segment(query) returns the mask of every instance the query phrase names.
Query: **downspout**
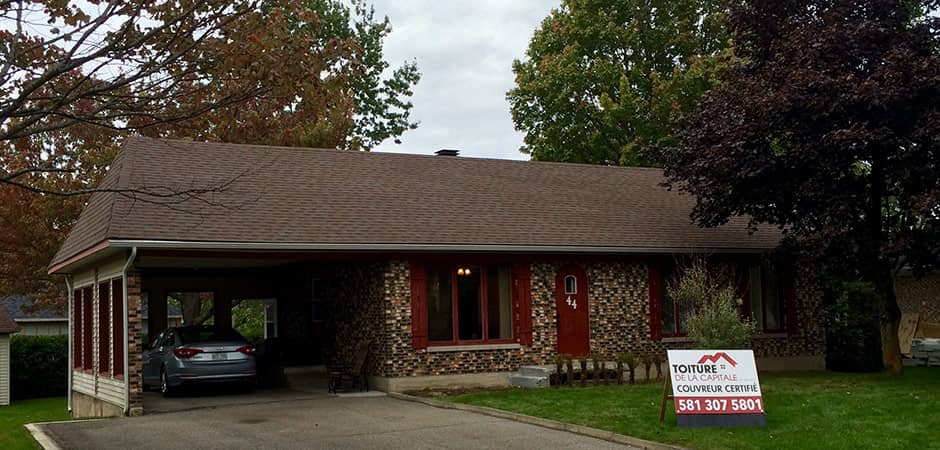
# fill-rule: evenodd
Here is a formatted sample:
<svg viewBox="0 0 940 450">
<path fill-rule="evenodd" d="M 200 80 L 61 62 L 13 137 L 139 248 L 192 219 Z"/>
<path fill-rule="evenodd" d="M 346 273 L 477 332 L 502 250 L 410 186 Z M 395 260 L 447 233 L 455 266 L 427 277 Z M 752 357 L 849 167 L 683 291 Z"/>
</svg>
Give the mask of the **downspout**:
<svg viewBox="0 0 940 450">
<path fill-rule="evenodd" d="M 67 408 L 69 416 L 71 417 L 72 409 L 72 372 L 74 364 L 73 365 L 74 332 L 72 328 L 75 324 L 73 318 L 73 307 L 74 303 L 73 299 L 72 280 L 71 275 L 66 275 L 65 279 L 68 292 L 67 291 L 68 307 L 67 305 L 69 323 L 68 350 L 67 373 Z"/>
<path fill-rule="evenodd" d="M 123 346 L 124 350 L 123 355 L 124 379 L 125 383 L 124 396 L 124 416 L 128 415 L 129 411 L 129 398 L 130 390 L 129 367 L 129 356 L 130 352 L 128 347 L 129 341 L 128 316 L 129 312 L 128 307 L 128 289 L 127 270 L 136 258 L 137 252 L 137 246 L 131 248 L 131 253 L 122 270 L 123 302 L 123 337 L 124 341 Z"/>
</svg>

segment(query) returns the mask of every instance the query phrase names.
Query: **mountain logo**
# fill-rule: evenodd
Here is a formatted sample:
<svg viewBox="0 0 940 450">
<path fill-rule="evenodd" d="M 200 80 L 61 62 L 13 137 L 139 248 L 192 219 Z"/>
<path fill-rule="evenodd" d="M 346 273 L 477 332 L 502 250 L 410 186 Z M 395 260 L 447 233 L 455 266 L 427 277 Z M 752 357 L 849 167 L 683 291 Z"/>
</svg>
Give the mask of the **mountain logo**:
<svg viewBox="0 0 940 450">
<path fill-rule="evenodd" d="M 721 359 L 723 359 L 734 368 L 738 363 L 733 359 L 725 352 L 718 352 L 713 355 L 704 355 L 699 359 L 698 364 L 703 364 L 707 362 L 713 363 L 717 363 Z"/>
</svg>

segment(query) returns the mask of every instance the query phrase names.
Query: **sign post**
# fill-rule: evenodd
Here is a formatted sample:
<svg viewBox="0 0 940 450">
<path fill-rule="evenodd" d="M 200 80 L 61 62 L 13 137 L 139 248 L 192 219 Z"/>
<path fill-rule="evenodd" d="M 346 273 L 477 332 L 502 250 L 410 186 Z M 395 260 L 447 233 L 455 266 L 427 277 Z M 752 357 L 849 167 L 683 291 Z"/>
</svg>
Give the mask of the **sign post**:
<svg viewBox="0 0 940 450">
<path fill-rule="evenodd" d="M 766 426 L 763 401 L 755 362 L 752 350 L 668 350 L 668 370 L 666 383 L 671 384 L 678 427 L 713 427 Z M 664 385 L 664 403 L 666 394 Z"/>
</svg>

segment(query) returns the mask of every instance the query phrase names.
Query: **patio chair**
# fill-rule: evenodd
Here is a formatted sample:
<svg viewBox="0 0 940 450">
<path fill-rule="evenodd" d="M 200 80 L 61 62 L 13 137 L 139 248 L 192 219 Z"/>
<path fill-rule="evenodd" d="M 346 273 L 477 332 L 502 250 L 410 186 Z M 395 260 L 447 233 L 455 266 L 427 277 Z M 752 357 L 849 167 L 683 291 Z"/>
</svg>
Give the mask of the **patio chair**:
<svg viewBox="0 0 940 450">
<path fill-rule="evenodd" d="M 358 388 L 361 391 L 369 391 L 368 382 L 365 371 L 365 364 L 368 358 L 370 345 L 370 341 L 366 340 L 357 343 L 351 364 L 342 364 L 328 367 L 329 377 L 329 384 L 328 389 L 330 393 L 354 389 Z"/>
</svg>

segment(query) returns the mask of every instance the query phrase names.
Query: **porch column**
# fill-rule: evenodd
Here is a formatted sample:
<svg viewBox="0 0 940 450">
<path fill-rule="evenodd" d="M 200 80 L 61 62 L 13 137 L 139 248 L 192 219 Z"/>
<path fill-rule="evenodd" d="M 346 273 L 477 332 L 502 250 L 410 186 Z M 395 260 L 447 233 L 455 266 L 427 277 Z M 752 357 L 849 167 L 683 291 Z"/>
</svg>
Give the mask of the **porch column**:
<svg viewBox="0 0 940 450">
<path fill-rule="evenodd" d="M 140 272 L 133 270 L 127 273 L 126 283 L 128 324 L 127 322 L 128 343 L 125 353 L 128 360 L 128 370 L 126 375 L 128 386 L 128 413 L 132 416 L 143 415 L 143 382 L 142 375 L 143 365 L 142 354 L 143 350 L 142 333 L 141 292 L 140 288 L 141 282 Z M 154 322 L 150 321 L 151 327 Z"/>
<path fill-rule="evenodd" d="M 220 289 L 215 292 L 214 305 L 214 319 L 215 327 L 220 330 L 224 330 L 232 326 L 232 300 L 227 290 L 223 289 Z"/>
<path fill-rule="evenodd" d="M 148 300 L 148 338 L 151 342 L 160 332 L 167 328 L 167 291 L 163 288 L 155 288 L 150 290 Z"/>
</svg>

